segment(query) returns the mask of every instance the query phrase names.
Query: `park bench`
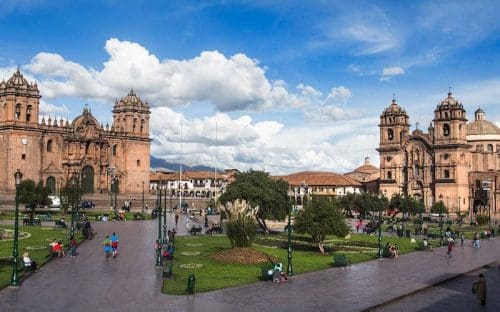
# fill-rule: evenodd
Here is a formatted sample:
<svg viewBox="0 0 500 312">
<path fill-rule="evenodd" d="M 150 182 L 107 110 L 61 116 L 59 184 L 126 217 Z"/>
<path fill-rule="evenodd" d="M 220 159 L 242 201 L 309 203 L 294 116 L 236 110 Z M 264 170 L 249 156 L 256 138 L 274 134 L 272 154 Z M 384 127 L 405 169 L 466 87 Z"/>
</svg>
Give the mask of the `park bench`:
<svg viewBox="0 0 500 312">
<path fill-rule="evenodd" d="M 55 227 L 59 227 L 66 228 L 67 226 L 64 220 L 55 220 Z"/>
<path fill-rule="evenodd" d="M 438 233 L 428 233 L 427 235 L 428 239 L 436 239 L 440 238 L 440 234 Z"/>
<path fill-rule="evenodd" d="M 340 266 L 344 266 L 351 265 L 351 262 L 349 258 L 344 254 L 334 254 L 333 261 L 333 265 L 336 267 Z"/>
<path fill-rule="evenodd" d="M 221 231 L 221 227 L 219 226 L 213 226 L 209 228 L 206 232 L 207 234 L 211 235 L 215 233 L 215 234 L 219 234 L 223 231 Z"/>
<path fill-rule="evenodd" d="M 190 229 L 189 233 L 190 231 L 190 235 L 194 235 L 201 234 L 202 230 L 202 227 L 194 227 L 194 226 Z"/>
</svg>

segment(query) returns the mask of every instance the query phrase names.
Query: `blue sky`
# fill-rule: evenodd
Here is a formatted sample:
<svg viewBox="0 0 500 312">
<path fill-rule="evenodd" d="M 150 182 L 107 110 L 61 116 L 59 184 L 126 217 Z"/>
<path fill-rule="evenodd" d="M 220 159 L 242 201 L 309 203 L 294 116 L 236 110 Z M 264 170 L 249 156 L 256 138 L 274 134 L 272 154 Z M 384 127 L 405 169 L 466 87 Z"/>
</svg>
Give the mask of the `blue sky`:
<svg viewBox="0 0 500 312">
<path fill-rule="evenodd" d="M 477 106 L 483 107 L 490 121 L 500 122 L 500 66 L 498 62 L 500 29 L 496 14 L 500 8 L 498 1 L 151 1 L 116 0 L 88 1 L 2 0 L 0 5 L 0 77 L 8 79 L 18 65 L 27 78 L 38 82 L 43 96 L 42 111 L 46 115 L 72 119 L 81 113 L 83 104 L 88 103 L 96 117 L 104 123 L 112 121 L 111 110 L 115 98 L 123 97 L 131 87 L 152 106 L 152 155 L 171 161 L 183 161 L 190 164 L 216 165 L 222 168 L 263 169 L 275 174 L 307 170 L 349 171 L 361 164 L 367 155 L 377 164 L 378 118 L 382 110 L 390 104 L 393 92 L 410 115 L 412 125 L 418 122 L 426 130 L 437 103 L 445 97 L 450 85 L 455 96 L 464 103 L 470 120 Z M 182 148 L 179 131 L 183 127 Z"/>
</svg>

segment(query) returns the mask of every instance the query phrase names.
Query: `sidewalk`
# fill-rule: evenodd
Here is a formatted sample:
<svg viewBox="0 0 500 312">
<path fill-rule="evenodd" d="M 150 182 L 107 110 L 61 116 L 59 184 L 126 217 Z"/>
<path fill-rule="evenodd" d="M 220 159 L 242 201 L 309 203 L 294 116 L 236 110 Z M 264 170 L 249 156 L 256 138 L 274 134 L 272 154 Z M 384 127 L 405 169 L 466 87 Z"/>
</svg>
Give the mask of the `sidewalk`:
<svg viewBox="0 0 500 312">
<path fill-rule="evenodd" d="M 161 271 L 154 266 L 155 260 L 153 245 L 157 230 L 157 223 L 153 221 L 135 222 L 93 223 L 94 228 L 101 234 L 80 246 L 78 257 L 57 259 L 44 266 L 40 272 L 27 279 L 19 289 L 6 288 L 0 292 L 0 305 L 4 311 L 154 311 L 362 311 L 462 274 L 499 260 L 500 254 L 500 239 L 482 240 L 480 249 L 472 249 L 470 240 L 465 248 L 456 247 L 452 259 L 447 258 L 445 248 L 402 255 L 397 259 L 376 260 L 353 265 L 346 268 L 334 268 L 295 276 L 287 283 L 258 282 L 253 284 L 189 296 L 169 296 L 160 294 L 161 284 Z M 107 262 L 102 252 L 103 235 L 115 231 L 120 235 L 120 256 Z M 173 217 L 169 216 L 169 229 L 173 224 Z M 179 236 L 184 232 L 180 223 Z"/>
</svg>

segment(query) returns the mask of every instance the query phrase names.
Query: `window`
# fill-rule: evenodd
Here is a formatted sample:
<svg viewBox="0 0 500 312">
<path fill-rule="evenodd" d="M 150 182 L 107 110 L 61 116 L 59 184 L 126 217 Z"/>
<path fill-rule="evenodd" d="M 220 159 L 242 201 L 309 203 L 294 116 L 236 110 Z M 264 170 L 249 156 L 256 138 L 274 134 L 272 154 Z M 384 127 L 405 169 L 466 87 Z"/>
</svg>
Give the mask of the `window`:
<svg viewBox="0 0 500 312">
<path fill-rule="evenodd" d="M 53 143 L 52 140 L 48 140 L 47 143 L 47 152 L 52 152 L 52 147 Z"/>
<path fill-rule="evenodd" d="M 21 104 L 17 104 L 16 106 L 15 113 L 15 120 L 19 120 L 20 119 L 21 111 Z"/>
<path fill-rule="evenodd" d="M 448 118 L 448 112 L 445 112 L 445 118 Z"/>
<path fill-rule="evenodd" d="M 481 181 L 480 180 L 476 180 L 475 183 L 476 189 L 480 189 L 481 187 Z"/>
<path fill-rule="evenodd" d="M 31 114 L 32 106 L 30 105 L 29 104 L 26 110 L 26 122 L 29 122 L 31 118 Z"/>
<path fill-rule="evenodd" d="M 443 159 L 446 160 L 449 158 L 449 154 L 445 153 L 444 155 L 443 153 Z"/>
<path fill-rule="evenodd" d="M 141 160 L 137 160 L 137 166 L 140 166 L 141 164 Z"/>
<path fill-rule="evenodd" d="M 445 179 L 449 179 L 450 178 L 450 174 L 449 170 L 444 170 L 444 177 Z"/>
<path fill-rule="evenodd" d="M 112 150 L 112 155 L 115 156 L 117 155 L 117 145 L 115 145 L 117 144 L 113 145 Z"/>
<path fill-rule="evenodd" d="M 492 144 L 488 144 L 487 147 L 487 151 L 489 152 L 493 152 L 493 145 Z"/>
<path fill-rule="evenodd" d="M 387 156 L 386 159 L 387 162 L 389 162 L 393 159 L 392 158 L 391 156 Z"/>
<path fill-rule="evenodd" d="M 26 154 L 22 154 L 22 160 L 25 160 L 26 158 Z"/>
<path fill-rule="evenodd" d="M 390 180 L 392 179 L 392 173 L 393 172 L 389 171 L 387 173 L 387 179 Z"/>
<path fill-rule="evenodd" d="M 443 127 L 443 135 L 445 136 L 449 136 L 450 134 L 450 128 L 448 124 L 444 124 Z"/>
<path fill-rule="evenodd" d="M 393 140 L 394 135 L 393 130 L 394 129 L 388 129 L 388 140 Z"/>
</svg>

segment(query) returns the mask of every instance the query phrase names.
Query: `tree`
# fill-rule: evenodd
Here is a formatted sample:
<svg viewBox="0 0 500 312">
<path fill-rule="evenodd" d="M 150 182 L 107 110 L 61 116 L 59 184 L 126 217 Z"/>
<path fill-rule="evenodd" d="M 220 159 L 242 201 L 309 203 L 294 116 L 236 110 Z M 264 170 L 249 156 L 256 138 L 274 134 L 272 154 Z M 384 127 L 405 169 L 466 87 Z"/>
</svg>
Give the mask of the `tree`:
<svg viewBox="0 0 500 312">
<path fill-rule="evenodd" d="M 409 213 L 413 216 L 414 216 L 418 213 L 423 213 L 424 211 L 424 206 L 422 200 L 421 200 L 418 198 L 411 196 L 409 196 L 405 198 L 406 202 L 406 204 L 405 204 Z"/>
<path fill-rule="evenodd" d="M 230 241 L 232 247 L 249 247 L 255 239 L 256 233 L 256 228 L 255 217 L 258 211 L 258 207 L 253 208 L 244 200 L 236 200 L 235 202 L 227 203 L 223 208 L 224 213 L 228 216 L 229 221 L 227 224 L 227 235 Z"/>
<path fill-rule="evenodd" d="M 69 204 L 72 208 L 72 209 L 77 207 L 80 203 L 79 204 L 80 198 L 80 186 L 75 184 L 68 183 L 62 190 L 61 188 L 61 195 L 68 200 L 64 202 L 63 207 L 63 212 L 67 214 Z"/>
<path fill-rule="evenodd" d="M 335 235 L 341 237 L 343 237 L 349 233 L 349 229 L 345 222 L 345 217 L 340 208 L 338 202 L 334 199 L 327 197 L 321 197 L 313 197 L 313 200 L 307 203 L 304 210 L 298 212 L 295 221 L 294 227 L 297 232 L 311 235 L 313 242 L 318 244 L 319 249 L 321 253 L 324 253 L 324 247 L 323 243 L 327 235 Z"/>
<path fill-rule="evenodd" d="M 290 207 L 290 203 L 287 196 L 288 187 L 288 183 L 282 179 L 278 180 L 272 179 L 268 173 L 261 171 L 256 171 L 250 170 L 246 172 L 235 174 L 235 179 L 227 188 L 225 192 L 221 195 L 220 200 L 221 204 L 225 205 L 227 203 L 232 202 L 238 199 L 243 199 L 253 207 L 260 206 L 256 216 L 257 223 L 261 226 L 265 233 L 269 233 L 264 219 L 279 220 L 283 220 L 287 214 Z"/>
<path fill-rule="evenodd" d="M 51 192 L 50 187 L 44 186 L 41 181 L 36 184 L 33 180 L 28 179 L 21 181 L 18 187 L 19 195 L 19 202 L 25 204 L 29 205 L 32 210 L 32 218 L 34 215 L 34 213 L 37 206 L 42 206 L 49 205 L 51 202 L 48 197 Z"/>
<path fill-rule="evenodd" d="M 446 206 L 442 201 L 437 201 L 439 202 L 435 202 L 431 208 L 431 213 L 438 213 L 445 214 L 449 211 L 448 210 Z"/>
<path fill-rule="evenodd" d="M 389 208 L 394 211 L 393 216 L 399 212 L 402 212 L 404 218 L 404 214 L 409 211 L 408 210 L 407 204 L 409 203 L 407 201 L 401 194 L 397 193 L 391 197 L 389 204 Z"/>
</svg>

